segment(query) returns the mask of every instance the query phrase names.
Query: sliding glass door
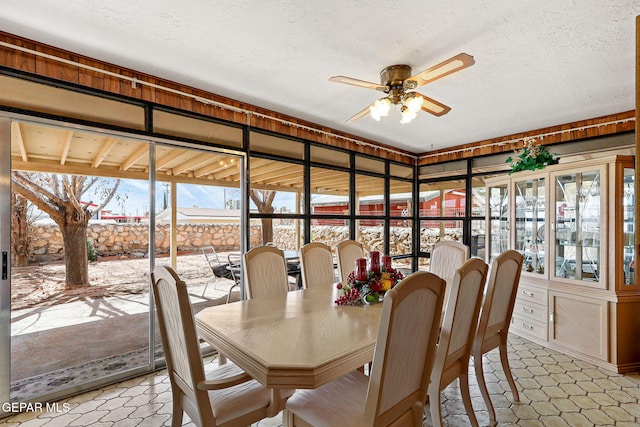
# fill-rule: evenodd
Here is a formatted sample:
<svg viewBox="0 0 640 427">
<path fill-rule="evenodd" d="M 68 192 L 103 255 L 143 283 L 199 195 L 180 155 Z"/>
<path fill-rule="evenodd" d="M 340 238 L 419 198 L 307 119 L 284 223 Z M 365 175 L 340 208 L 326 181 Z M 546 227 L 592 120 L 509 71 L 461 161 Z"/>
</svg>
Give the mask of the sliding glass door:
<svg viewBox="0 0 640 427">
<path fill-rule="evenodd" d="M 164 144 L 88 130 L 0 118 L 0 145 L 2 152 L 0 168 L 2 202 L 0 206 L 2 277 L 0 284 L 0 400 L 4 402 L 40 401 L 52 399 L 103 383 L 145 372 L 162 363 L 162 350 L 153 315 L 153 303 L 150 291 L 150 273 L 155 265 L 168 264 L 187 282 L 194 307 L 198 310 L 208 305 L 225 303 L 233 280 L 213 274 L 216 263 L 224 264 L 227 253 L 239 251 L 242 242 L 240 181 L 242 157 L 186 144 Z"/>
</svg>

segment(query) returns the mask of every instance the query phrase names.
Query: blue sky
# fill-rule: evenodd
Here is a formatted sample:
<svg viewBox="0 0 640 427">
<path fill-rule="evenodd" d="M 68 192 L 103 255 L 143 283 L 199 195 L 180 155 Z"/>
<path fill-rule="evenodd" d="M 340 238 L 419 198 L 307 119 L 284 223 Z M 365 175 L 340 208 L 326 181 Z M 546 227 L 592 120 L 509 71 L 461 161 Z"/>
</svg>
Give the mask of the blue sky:
<svg viewBox="0 0 640 427">
<path fill-rule="evenodd" d="M 185 184 L 177 184 L 177 201 L 178 207 L 194 207 L 218 209 L 224 209 L 225 200 L 240 200 L 240 192 L 238 188 Z M 117 193 L 125 199 L 121 200 L 113 199 L 106 208 L 115 213 L 123 213 L 127 215 L 142 215 L 149 210 L 149 182 L 140 180 L 122 180 Z M 295 193 L 279 192 L 274 201 L 274 207 L 278 210 L 284 206 L 291 212 L 295 211 Z M 156 208 L 158 212 L 162 210 L 164 193 L 165 188 L 162 183 L 156 183 Z M 96 195 L 94 201 L 100 200 Z M 250 208 L 255 208 L 252 202 Z"/>
</svg>

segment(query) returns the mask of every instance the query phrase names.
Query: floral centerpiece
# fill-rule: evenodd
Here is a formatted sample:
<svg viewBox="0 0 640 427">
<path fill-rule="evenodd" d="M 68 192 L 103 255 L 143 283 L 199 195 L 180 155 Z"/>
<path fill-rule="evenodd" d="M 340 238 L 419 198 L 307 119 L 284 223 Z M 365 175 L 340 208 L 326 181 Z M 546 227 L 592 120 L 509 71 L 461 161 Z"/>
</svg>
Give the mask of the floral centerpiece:
<svg viewBox="0 0 640 427">
<path fill-rule="evenodd" d="M 346 283 L 339 283 L 336 285 L 338 289 L 338 296 L 335 303 L 341 305 L 373 304 L 383 300 L 385 292 L 391 289 L 405 277 L 402 273 L 391 266 L 391 257 L 384 255 L 382 265 L 379 264 L 379 252 L 371 252 L 371 260 L 368 267 L 366 267 L 366 259 L 362 258 L 355 261 L 356 268 L 348 276 Z"/>
<path fill-rule="evenodd" d="M 557 164 L 559 160 L 555 155 L 551 153 L 543 146 L 535 145 L 536 139 L 532 138 L 527 140 L 524 148 L 520 151 L 516 152 L 517 156 L 514 160 L 511 156 L 506 159 L 506 163 L 510 163 L 511 169 L 509 174 L 520 171 L 527 170 L 533 171 L 535 170 L 542 169 L 549 165 Z"/>
</svg>

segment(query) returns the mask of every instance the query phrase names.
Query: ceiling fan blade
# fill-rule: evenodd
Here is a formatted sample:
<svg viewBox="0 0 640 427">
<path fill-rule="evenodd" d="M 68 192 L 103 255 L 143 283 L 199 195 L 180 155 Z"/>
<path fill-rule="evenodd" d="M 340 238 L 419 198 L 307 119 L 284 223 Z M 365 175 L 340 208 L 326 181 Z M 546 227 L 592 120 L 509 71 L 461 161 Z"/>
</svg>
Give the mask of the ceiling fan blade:
<svg viewBox="0 0 640 427">
<path fill-rule="evenodd" d="M 448 113 L 451 109 L 451 108 L 431 98 L 427 97 L 423 95 L 419 95 L 423 98 L 423 101 L 421 109 L 433 115 L 437 116 L 441 116 Z"/>
<path fill-rule="evenodd" d="M 370 106 L 367 106 L 362 110 L 354 115 L 346 121 L 346 123 L 350 123 L 355 121 L 365 116 L 369 113 L 370 109 Z"/>
<path fill-rule="evenodd" d="M 366 81 L 348 77 L 344 76 L 334 76 L 330 78 L 329 77 L 329 81 L 367 88 L 371 89 L 380 90 L 378 91 L 388 92 L 389 90 L 388 86 Z"/>
<path fill-rule="evenodd" d="M 416 75 L 408 78 L 406 81 L 415 81 L 418 87 L 431 82 L 448 75 L 473 65 L 475 61 L 473 57 L 465 53 L 461 53 L 440 63 L 428 69 L 423 71 Z"/>
</svg>

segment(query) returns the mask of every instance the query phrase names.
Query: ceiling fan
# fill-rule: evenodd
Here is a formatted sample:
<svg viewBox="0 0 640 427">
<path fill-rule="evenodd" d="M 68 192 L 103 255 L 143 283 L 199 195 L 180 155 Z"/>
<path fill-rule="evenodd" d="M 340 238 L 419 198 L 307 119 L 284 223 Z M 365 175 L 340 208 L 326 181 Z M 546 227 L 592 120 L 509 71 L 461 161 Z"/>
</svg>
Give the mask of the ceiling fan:
<svg viewBox="0 0 640 427">
<path fill-rule="evenodd" d="M 425 111 L 436 116 L 441 116 L 449 112 L 451 108 L 435 100 L 413 91 L 414 89 L 475 64 L 474 58 L 466 53 L 461 53 L 413 76 L 411 67 L 407 65 L 392 65 L 385 68 L 380 72 L 380 84 L 343 76 L 330 77 L 329 81 L 347 84 L 381 91 L 389 95 L 377 100 L 347 120 L 347 124 L 363 117 L 368 113 L 378 122 L 380 118 L 388 115 L 391 105 L 401 105 L 402 123 L 409 123 L 417 116 L 417 112 L 421 110 Z"/>
</svg>

